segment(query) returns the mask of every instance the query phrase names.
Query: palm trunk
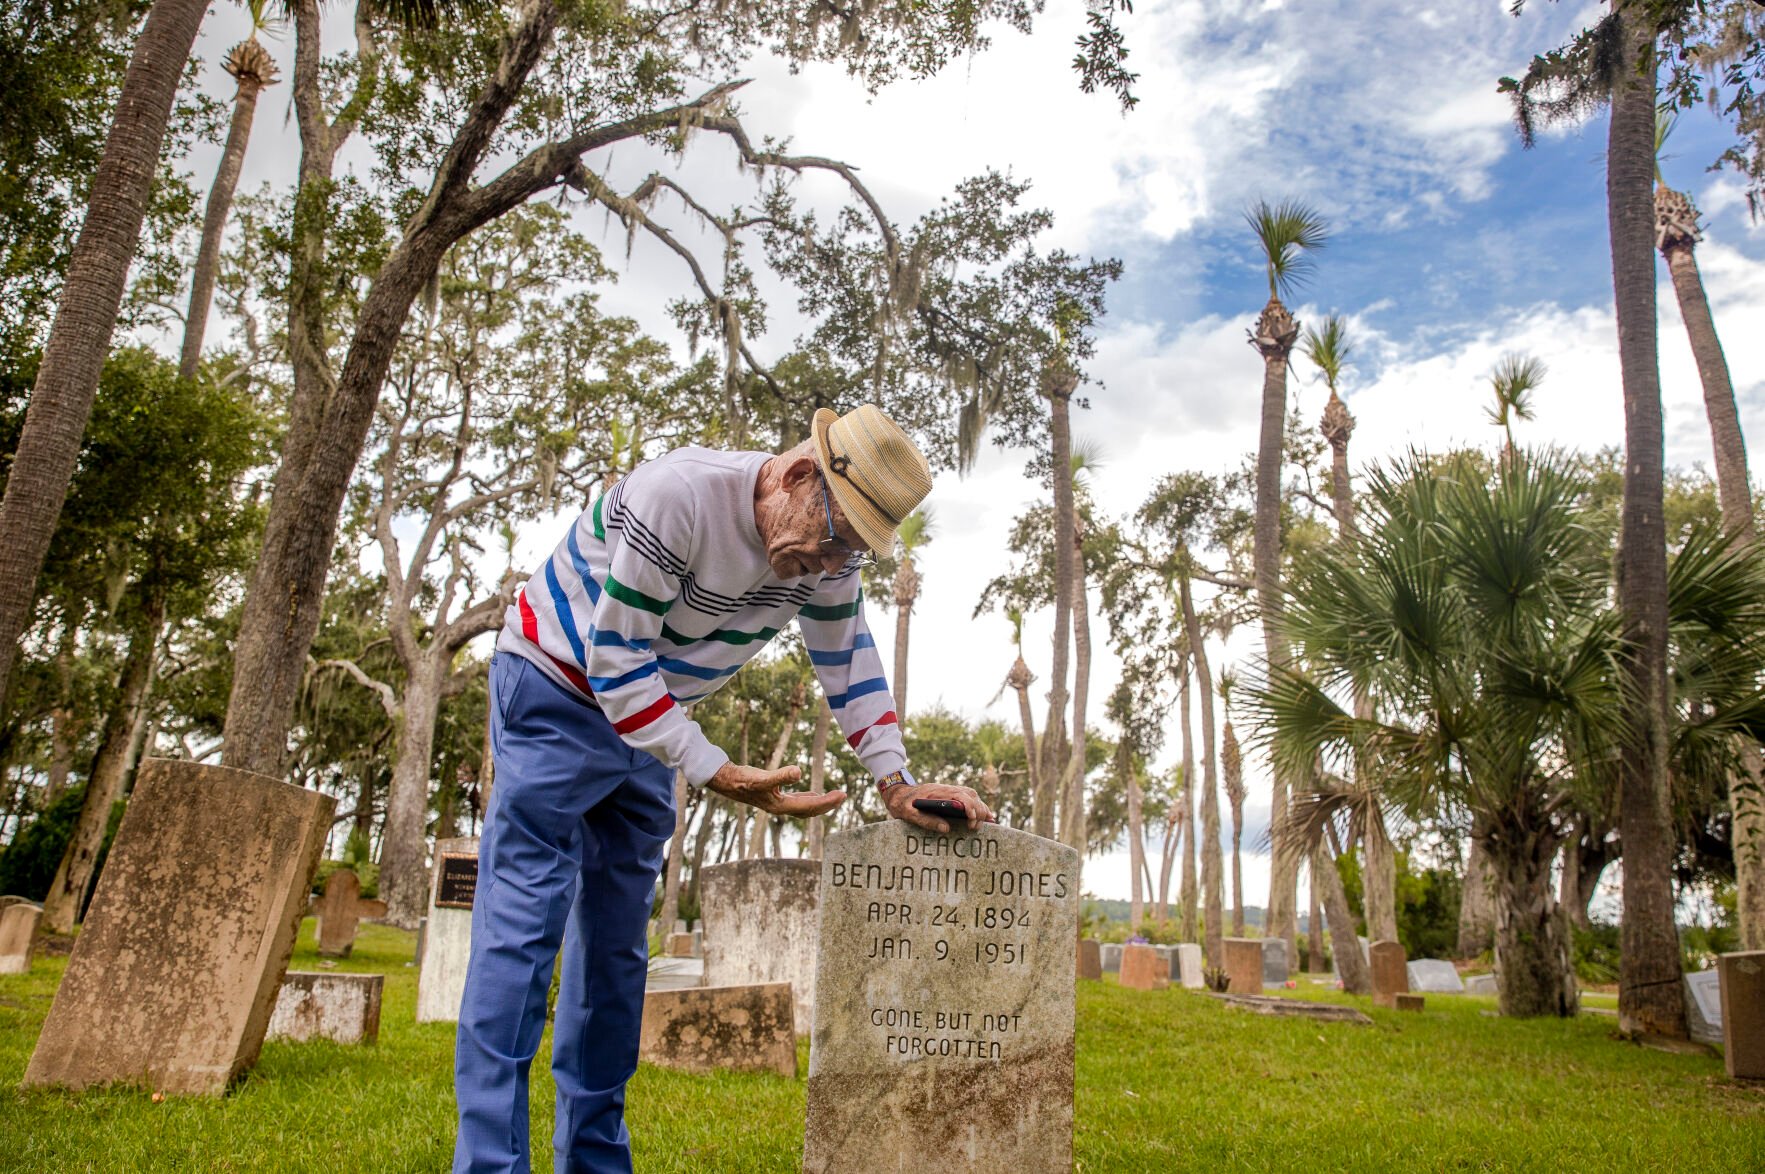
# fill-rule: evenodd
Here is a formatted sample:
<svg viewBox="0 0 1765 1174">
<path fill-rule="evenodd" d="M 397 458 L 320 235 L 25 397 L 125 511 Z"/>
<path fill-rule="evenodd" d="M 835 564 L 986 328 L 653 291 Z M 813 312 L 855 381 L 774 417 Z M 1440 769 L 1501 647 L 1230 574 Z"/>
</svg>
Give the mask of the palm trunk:
<svg viewBox="0 0 1765 1174">
<path fill-rule="evenodd" d="M 1073 728 L 1060 809 L 1061 841 L 1079 852 L 1081 869 L 1088 832 L 1085 802 L 1085 762 L 1087 749 L 1086 720 L 1091 651 L 1087 588 L 1081 541 L 1075 526 L 1073 568 L 1073 635 L 1074 653 Z"/>
<path fill-rule="evenodd" d="M 1052 366 L 1043 373 L 1042 389 L 1050 404 L 1050 435 L 1055 514 L 1055 607 L 1048 719 L 1045 726 L 1032 828 L 1039 837 L 1053 838 L 1056 827 L 1056 808 L 1066 760 L 1064 738 L 1073 597 L 1075 522 L 1075 507 L 1071 462 L 1070 399 L 1077 382 L 1076 374 Z"/>
<path fill-rule="evenodd" d="M 911 613 L 919 592 L 919 576 L 910 555 L 904 555 L 897 571 L 893 592 L 896 609 L 896 627 L 894 657 L 893 695 L 898 721 L 904 722 L 908 713 L 907 693 L 908 675 L 908 657 Z"/>
<path fill-rule="evenodd" d="M 1489 858 L 1496 894 L 1495 956 L 1501 1014 L 1514 1017 L 1573 1016 L 1578 1012 L 1578 994 L 1571 957 L 1569 926 L 1550 888 L 1551 865 L 1558 845 L 1556 836 L 1516 826 L 1499 830 L 1489 837 Z"/>
<path fill-rule="evenodd" d="M 164 628 L 165 602 L 157 592 L 148 591 L 142 614 L 134 627 L 118 685 L 118 698 L 106 721 L 100 745 L 89 776 L 79 816 L 44 903 L 43 920 L 51 931 L 71 934 L 91 886 L 112 807 L 123 794 L 136 728 L 151 686 L 158 642 Z"/>
<path fill-rule="evenodd" d="M 1493 945 L 1496 918 L 1494 884 L 1490 871 L 1488 852 L 1483 837 L 1473 834 L 1462 883 L 1456 956 L 1466 959 L 1477 957 Z"/>
<path fill-rule="evenodd" d="M 249 141 L 258 97 L 266 80 L 253 71 L 237 75 L 237 86 L 228 136 L 214 182 L 209 193 L 198 253 L 192 273 L 192 284 L 179 365 L 179 378 L 189 380 L 197 375 L 218 269 L 223 235 Z M 254 41 L 246 44 L 262 53 Z M 233 50 L 235 56 L 245 48 L 241 46 Z"/>
<path fill-rule="evenodd" d="M 1137 772 L 1134 768 L 1130 746 L 1124 737 L 1117 745 L 1117 769 L 1127 789 L 1128 831 L 1131 873 L 1130 928 L 1137 935 L 1142 927 L 1144 906 L 1143 889 L 1144 849 L 1142 815 L 1142 797 Z"/>
<path fill-rule="evenodd" d="M 1245 927 L 1244 900 L 1241 865 L 1244 790 L 1242 778 L 1242 756 L 1232 725 L 1228 716 L 1222 737 L 1221 760 L 1232 823 L 1232 881 L 1233 903 L 1233 935 L 1243 937 Z"/>
<path fill-rule="evenodd" d="M 62 636 L 55 659 L 56 681 L 60 701 L 51 712 L 51 752 L 47 781 L 42 794 L 41 805 L 46 811 L 65 789 L 71 771 L 77 736 L 72 694 L 72 680 L 78 629 L 71 621 L 64 621 Z"/>
<path fill-rule="evenodd" d="M 1712 317 L 1693 251 L 1698 235 L 1696 210 L 1685 196 L 1662 187 L 1656 190 L 1657 243 L 1668 266 L 1702 385 L 1712 439 L 1720 505 L 1725 528 L 1752 542 L 1755 526 L 1744 439 L 1738 417 L 1729 369 Z M 1742 951 L 1765 950 L 1765 806 L 1756 798 L 1765 793 L 1765 765 L 1757 747 L 1750 743 L 1743 748 L 1743 775 L 1730 790 L 1733 852 L 1737 885 L 1736 919 Z"/>
<path fill-rule="evenodd" d="M 1307 944 L 1305 967 L 1308 973 L 1318 974 L 1324 971 L 1322 916 L 1320 890 L 1323 882 L 1322 871 L 1331 866 L 1322 852 L 1314 852 L 1308 863 L 1310 872 Z"/>
<path fill-rule="evenodd" d="M 1656 338 L 1653 177 L 1656 98 L 1653 32 L 1642 0 L 1617 0 L 1621 56 L 1612 93 L 1607 156 L 1607 198 L 1626 437 L 1617 591 L 1624 622 L 1625 734 L 1619 765 L 1619 819 L 1625 858 L 1619 1008 L 1622 1030 L 1680 1038 L 1687 1034 L 1671 872 L 1675 842 L 1670 815 L 1666 530 L 1663 516 L 1664 440 Z M 1543 866 L 1548 897 L 1548 857 Z"/>
<path fill-rule="evenodd" d="M 1282 612 L 1280 507 L 1288 360 L 1299 326 L 1276 296 L 1270 295 L 1250 339 L 1265 361 L 1254 510 L 1253 562 L 1255 582 L 1267 661 L 1271 666 L 1286 666 L 1289 647 L 1280 626 Z M 1277 764 L 1272 771 L 1271 833 L 1272 845 L 1270 891 L 1266 933 L 1286 940 L 1290 968 L 1297 962 L 1296 923 L 1297 857 L 1284 850 L 1287 804 L 1293 781 L 1286 769 Z"/>
<path fill-rule="evenodd" d="M 1184 785 L 1180 800 L 1184 810 L 1183 822 L 1189 833 L 1182 848 L 1182 867 L 1179 899 L 1182 906 L 1180 921 L 1180 937 L 1184 942 L 1198 941 L 1197 929 L 1198 880 L 1197 875 L 1197 834 L 1194 805 L 1196 779 L 1190 716 L 1189 676 L 1185 666 L 1179 688 L 1180 729 Z"/>
<path fill-rule="evenodd" d="M 0 601 L 0 698 L 7 696 L 23 632 L 30 622 L 36 583 L 68 491 L 136 251 L 168 121 L 183 72 L 209 0 L 155 0 L 135 44 L 107 139 L 92 183 L 88 209 L 70 257 L 57 312 L 43 353 L 0 505 Z"/>
<path fill-rule="evenodd" d="M 701 798 L 702 811 L 699 829 L 694 841 L 691 876 L 686 885 L 689 899 L 693 908 L 700 909 L 700 882 L 707 848 L 714 830 L 717 812 L 725 804 L 716 794 L 706 791 Z"/>
<path fill-rule="evenodd" d="M 1396 867 L 1395 850 L 1386 831 L 1382 810 L 1377 800 L 1369 797 L 1362 846 L 1362 864 L 1363 904 L 1369 939 L 1398 941 L 1398 929 L 1396 913 Z"/>
<path fill-rule="evenodd" d="M 1178 806 L 1173 802 L 1167 816 L 1164 839 L 1161 851 L 1161 864 L 1157 892 L 1157 910 L 1156 918 L 1161 924 L 1169 922 L 1171 915 L 1169 898 L 1170 886 L 1177 849 L 1182 834 Z"/>
<path fill-rule="evenodd" d="M 1372 990 L 1370 966 L 1361 952 L 1353 918 L 1341 878 L 1335 867 L 1328 844 L 1320 843 L 1310 856 L 1314 892 L 1321 889 L 1322 900 L 1332 939 L 1332 951 L 1336 964 L 1336 972 L 1346 992 L 1358 994 L 1370 994 Z M 1314 924 L 1314 932 L 1321 943 L 1322 936 Z"/>
<path fill-rule="evenodd" d="M 1037 758 L 1037 745 L 1029 687 L 1032 676 L 1020 652 L 1007 676 L 1007 684 L 1017 695 L 1020 714 L 1020 722 L 1026 757 L 1026 771 L 1029 791 L 1033 805 L 1042 793 Z"/>
<path fill-rule="evenodd" d="M 818 794 L 825 792 L 827 752 L 830 739 L 832 715 L 824 694 L 818 694 L 818 711 L 812 740 L 810 766 L 810 792 Z M 825 817 L 817 816 L 808 820 L 807 845 L 809 858 L 819 860 L 822 856 L 825 837 Z"/>
<path fill-rule="evenodd" d="M 380 895 L 387 903 L 386 923 L 412 930 L 426 912 L 428 885 L 426 838 L 434 733 L 448 662 L 428 656 L 410 666 L 399 710 L 399 728 L 388 798 L 380 864 Z"/>
<path fill-rule="evenodd" d="M 691 815 L 688 804 L 689 788 L 684 772 L 676 771 L 674 788 L 675 826 L 670 843 L 664 879 L 664 886 L 658 920 L 664 934 L 669 933 L 678 916 L 680 888 L 683 869 L 682 851 L 684 847 Z"/>
<path fill-rule="evenodd" d="M 1241 865 L 1242 805 L 1234 805 L 1232 812 L 1233 824 L 1232 842 L 1233 848 L 1232 864 L 1233 906 L 1233 936 L 1243 936 L 1245 929 L 1245 919 Z"/>
</svg>

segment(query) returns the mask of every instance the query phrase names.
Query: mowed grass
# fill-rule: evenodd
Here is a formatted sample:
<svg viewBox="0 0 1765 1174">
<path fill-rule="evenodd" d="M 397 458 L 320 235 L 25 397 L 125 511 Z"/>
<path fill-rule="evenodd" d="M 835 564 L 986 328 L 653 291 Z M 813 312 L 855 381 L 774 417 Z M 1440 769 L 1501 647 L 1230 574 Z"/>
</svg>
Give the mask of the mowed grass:
<svg viewBox="0 0 1765 1174">
<path fill-rule="evenodd" d="M 1076 1153 L 1079 1170 L 1765 1170 L 1765 1086 L 1730 1083 L 1716 1058 L 1663 1054 L 1616 1041 L 1609 1017 L 1519 1023 L 1489 1017 L 1493 999 L 1435 996 L 1421 1015 L 1371 1010 L 1371 1028 L 1234 1012 L 1200 993 L 1122 991 L 1112 978 L 1079 985 Z M 416 975 L 410 934 L 364 925 L 353 956 L 337 968 L 387 974 L 380 1041 L 373 1047 L 267 1042 L 258 1066 L 223 1099 L 166 1098 L 121 1088 L 72 1093 L 17 1088 L 65 961 L 38 957 L 31 976 L 0 976 L 0 1169 L 40 1171 L 434 1171 L 447 1169 L 453 1145 L 452 1028 L 414 1023 Z M 759 1075 L 690 1076 L 643 1066 L 630 1088 L 628 1116 L 640 1171 L 789 1171 L 797 1168 L 802 1140 L 804 1082 Z M 547 1041 L 534 1065 L 532 1119 L 537 1168 L 548 1169 L 552 1103 Z M 317 968 L 309 920 L 295 952 L 294 969 Z M 1298 997 L 1367 1004 L 1308 986 Z"/>
</svg>

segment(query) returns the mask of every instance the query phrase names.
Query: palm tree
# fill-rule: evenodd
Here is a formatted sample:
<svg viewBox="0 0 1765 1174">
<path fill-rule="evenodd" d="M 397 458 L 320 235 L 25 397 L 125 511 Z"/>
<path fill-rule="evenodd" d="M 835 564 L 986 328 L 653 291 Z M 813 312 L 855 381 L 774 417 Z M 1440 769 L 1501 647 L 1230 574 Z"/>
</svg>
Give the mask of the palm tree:
<svg viewBox="0 0 1765 1174">
<path fill-rule="evenodd" d="M 1188 833 L 1181 846 L 1182 862 L 1179 890 L 1179 901 L 1182 907 L 1180 922 L 1180 940 L 1192 942 L 1197 941 L 1198 872 L 1198 835 L 1195 814 L 1195 760 L 1191 719 L 1190 666 L 1186 654 L 1178 664 L 1179 686 L 1178 701 L 1181 742 L 1181 768 L 1183 783 L 1180 799 L 1183 809 L 1182 821 Z"/>
<path fill-rule="evenodd" d="M 149 10 L 126 71 L 112 123 L 92 184 L 87 213 L 70 255 L 58 309 L 46 343 L 0 506 L 0 587 L 0 698 L 7 694 L 22 635 L 31 618 L 36 583 L 68 491 L 123 298 L 128 272 L 136 251 L 166 128 L 182 74 L 209 0 L 157 0 Z"/>
<path fill-rule="evenodd" d="M 1072 612 L 1074 661 L 1073 716 L 1069 755 L 1062 776 L 1060 807 L 1060 840 L 1084 854 L 1088 835 L 1085 805 L 1086 720 L 1091 657 L 1087 571 L 1084 550 L 1089 518 L 1090 482 L 1105 463 L 1100 445 L 1080 440 L 1072 445 L 1070 455 L 1075 501 L 1073 540 Z"/>
<path fill-rule="evenodd" d="M 1032 817 L 1034 834 L 1052 839 L 1056 831 L 1055 819 L 1066 762 L 1065 716 L 1074 590 L 1077 532 L 1070 431 L 1070 405 L 1079 377 L 1062 356 L 1055 356 L 1045 367 L 1041 376 L 1042 392 L 1050 407 L 1050 436 L 1055 514 L 1055 606 L 1049 706 L 1037 775 L 1037 790 Z"/>
<path fill-rule="evenodd" d="M 1028 687 L 1036 680 L 1024 658 L 1022 642 L 1024 617 L 1021 607 L 1006 607 L 1005 614 L 1012 627 L 1016 657 L 1007 674 L 1002 688 L 1011 688 L 1018 696 L 1020 722 L 1026 757 L 1026 769 L 1032 804 L 1041 793 L 1037 756 L 1037 742 Z"/>
<path fill-rule="evenodd" d="M 192 273 L 192 283 L 179 366 L 179 377 L 189 379 L 196 377 L 218 270 L 222 239 L 251 133 L 259 92 L 278 81 L 275 63 L 256 37 L 271 24 L 267 11 L 267 0 L 248 0 L 247 7 L 252 23 L 250 37 L 231 48 L 221 66 L 237 83 L 229 131 L 218 170 L 209 194 L 197 257 Z"/>
<path fill-rule="evenodd" d="M 922 581 L 913 558 L 933 536 L 935 529 L 934 515 L 928 507 L 921 507 L 904 519 L 896 534 L 898 558 L 893 587 L 893 597 L 897 612 L 893 693 L 899 718 L 904 721 L 907 714 L 908 655 L 911 613 L 920 593 Z"/>
<path fill-rule="evenodd" d="M 1287 649 L 1280 622 L 1282 607 L 1281 585 L 1280 479 L 1286 409 L 1286 377 L 1291 351 L 1299 336 L 1299 326 L 1281 300 L 1303 286 L 1316 267 L 1310 254 L 1324 246 L 1328 234 L 1321 216 L 1309 206 L 1293 200 L 1274 205 L 1260 200 L 1244 214 L 1263 258 L 1270 296 L 1250 334 L 1250 341 L 1265 361 L 1256 478 L 1253 556 L 1255 585 L 1261 614 L 1266 655 L 1271 665 L 1286 665 Z M 1270 930 L 1287 941 L 1290 966 L 1296 961 L 1296 913 L 1297 871 L 1287 855 L 1277 850 L 1272 868 L 1268 916 Z M 1277 767 L 1272 787 L 1272 818 L 1276 827 L 1283 826 L 1293 777 Z"/>
<path fill-rule="evenodd" d="M 1221 763 L 1225 792 L 1231 812 L 1232 830 L 1233 936 L 1243 936 L 1245 924 L 1241 859 L 1241 845 L 1243 825 L 1243 807 L 1247 794 L 1243 776 L 1241 750 L 1231 722 L 1231 693 L 1236 683 L 1235 675 L 1228 669 L 1222 671 L 1218 685 L 1225 718 L 1221 741 Z"/>
<path fill-rule="evenodd" d="M 1533 414 L 1530 394 L 1540 386 L 1547 371 L 1545 364 L 1537 358 L 1512 352 L 1501 357 L 1490 377 L 1495 402 L 1485 411 L 1491 422 L 1503 429 L 1505 437 L 1504 455 L 1511 458 L 1515 450 L 1512 425 L 1515 420 L 1533 420 Z"/>
<path fill-rule="evenodd" d="M 1724 526 L 1750 542 L 1756 530 L 1743 435 L 1739 421 L 1728 365 L 1714 323 L 1695 256 L 1695 246 L 1701 238 L 1697 210 L 1689 196 L 1667 187 L 1659 169 L 1660 152 L 1671 132 L 1673 119 L 1657 112 L 1654 214 L 1657 247 L 1667 264 L 1700 377 L 1713 444 L 1718 493 Z M 1765 807 L 1745 800 L 1745 789 L 1731 787 L 1732 841 L 1737 883 L 1737 918 L 1742 950 L 1765 950 Z M 1747 752 L 1742 770 L 1755 795 L 1765 792 L 1765 766 L 1756 750 Z"/>
</svg>

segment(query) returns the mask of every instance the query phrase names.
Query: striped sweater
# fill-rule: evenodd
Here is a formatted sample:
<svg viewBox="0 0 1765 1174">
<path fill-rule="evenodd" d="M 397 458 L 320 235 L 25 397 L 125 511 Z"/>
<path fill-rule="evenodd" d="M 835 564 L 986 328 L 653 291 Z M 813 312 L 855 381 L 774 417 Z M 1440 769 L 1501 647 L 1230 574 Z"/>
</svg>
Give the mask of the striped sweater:
<svg viewBox="0 0 1765 1174">
<path fill-rule="evenodd" d="M 710 696 L 794 617 L 840 729 L 868 769 L 880 777 L 905 767 L 905 755 L 879 652 L 865 622 L 857 569 L 779 580 L 771 571 L 754 516 L 754 487 L 768 453 L 730 453 L 693 447 L 678 449 L 627 474 L 577 518 L 563 541 L 528 581 L 508 611 L 496 648 L 526 658 L 563 688 L 597 703 L 625 742 L 684 772 L 690 785 L 703 786 L 730 757 L 710 742 L 683 707 Z"/>
</svg>

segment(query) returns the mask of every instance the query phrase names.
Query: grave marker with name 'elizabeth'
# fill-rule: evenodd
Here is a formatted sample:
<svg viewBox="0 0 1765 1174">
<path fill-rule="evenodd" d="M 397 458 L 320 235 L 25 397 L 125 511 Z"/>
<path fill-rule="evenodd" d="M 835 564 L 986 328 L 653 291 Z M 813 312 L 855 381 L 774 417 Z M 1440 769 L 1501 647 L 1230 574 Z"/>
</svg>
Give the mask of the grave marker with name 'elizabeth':
<svg viewBox="0 0 1765 1174">
<path fill-rule="evenodd" d="M 1078 856 L 1070 847 L 994 825 L 939 836 L 890 820 L 827 838 L 823 865 L 816 1004 L 810 1061 L 804 1167 L 808 1173 L 882 1170 L 1069 1171 L 1072 1163 L 1075 968 L 1071 959 L 1079 915 Z"/>
</svg>

